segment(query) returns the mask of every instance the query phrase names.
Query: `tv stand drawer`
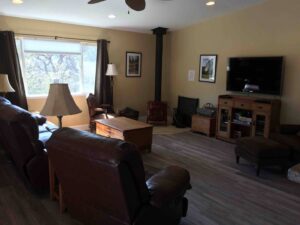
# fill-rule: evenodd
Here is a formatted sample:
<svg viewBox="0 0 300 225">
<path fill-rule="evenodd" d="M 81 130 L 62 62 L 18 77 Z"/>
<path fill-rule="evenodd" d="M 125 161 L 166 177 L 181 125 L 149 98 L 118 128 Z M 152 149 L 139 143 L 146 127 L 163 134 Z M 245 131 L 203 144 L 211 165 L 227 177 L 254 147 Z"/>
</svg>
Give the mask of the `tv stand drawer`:
<svg viewBox="0 0 300 225">
<path fill-rule="evenodd" d="M 243 101 L 235 101 L 234 104 L 234 108 L 236 108 L 249 110 L 253 109 L 251 107 L 251 103 Z"/>
<path fill-rule="evenodd" d="M 256 111 L 270 112 L 271 110 L 271 104 L 255 103 L 254 103 L 252 107 L 253 110 Z"/>
<path fill-rule="evenodd" d="M 233 101 L 230 99 L 219 99 L 219 105 L 224 106 L 232 107 L 233 105 Z"/>
</svg>

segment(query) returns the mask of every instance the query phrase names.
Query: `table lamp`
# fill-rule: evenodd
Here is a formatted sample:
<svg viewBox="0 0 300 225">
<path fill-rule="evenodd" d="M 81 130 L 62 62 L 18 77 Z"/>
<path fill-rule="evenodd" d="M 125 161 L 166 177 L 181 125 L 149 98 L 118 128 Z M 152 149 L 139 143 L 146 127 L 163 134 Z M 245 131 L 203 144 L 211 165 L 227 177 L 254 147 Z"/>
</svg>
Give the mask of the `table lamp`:
<svg viewBox="0 0 300 225">
<path fill-rule="evenodd" d="M 6 74 L 0 74 L 0 92 L 3 93 L 3 97 L 7 96 L 6 95 L 6 93 L 11 92 L 15 92 L 15 91 L 10 84 L 8 77 L 8 75 Z"/>
<path fill-rule="evenodd" d="M 48 96 L 45 104 L 41 112 L 42 115 L 51 116 L 57 116 L 59 123 L 59 128 L 63 127 L 62 126 L 62 117 L 68 115 L 73 115 L 82 112 L 78 107 L 74 101 L 73 97 L 72 97 L 67 83 L 54 83 L 49 85 L 51 86 L 50 87 Z"/>
<path fill-rule="evenodd" d="M 106 72 L 106 76 L 110 76 L 111 78 L 111 85 L 113 85 L 113 77 L 118 75 L 118 71 L 116 65 L 114 64 L 108 64 L 107 70 Z"/>
</svg>

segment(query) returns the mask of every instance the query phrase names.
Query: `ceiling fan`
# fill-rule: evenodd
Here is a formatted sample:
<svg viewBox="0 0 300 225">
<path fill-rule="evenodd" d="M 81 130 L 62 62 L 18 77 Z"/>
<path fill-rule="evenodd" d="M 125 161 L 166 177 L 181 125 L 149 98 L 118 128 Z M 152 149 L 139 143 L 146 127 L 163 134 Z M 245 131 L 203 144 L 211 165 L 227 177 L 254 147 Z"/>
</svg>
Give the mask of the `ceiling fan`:
<svg viewBox="0 0 300 225">
<path fill-rule="evenodd" d="M 126 4 L 132 9 L 136 11 L 141 11 L 145 9 L 146 4 L 145 0 L 125 0 Z M 88 4 L 92 4 L 99 3 L 107 0 L 91 0 L 88 3 Z"/>
</svg>

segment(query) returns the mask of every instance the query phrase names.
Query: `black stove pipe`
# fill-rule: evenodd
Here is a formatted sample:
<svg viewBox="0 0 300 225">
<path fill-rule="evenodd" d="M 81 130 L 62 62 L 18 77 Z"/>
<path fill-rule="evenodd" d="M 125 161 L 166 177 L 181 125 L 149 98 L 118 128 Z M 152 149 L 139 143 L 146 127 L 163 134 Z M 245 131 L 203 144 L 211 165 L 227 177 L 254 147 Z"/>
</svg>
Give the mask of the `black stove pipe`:
<svg viewBox="0 0 300 225">
<path fill-rule="evenodd" d="M 156 54 L 155 73 L 155 101 L 161 101 L 161 96 L 162 78 L 162 69 L 163 51 L 163 37 L 167 32 L 168 29 L 166 28 L 159 27 L 152 30 L 154 35 L 156 35 Z"/>
</svg>

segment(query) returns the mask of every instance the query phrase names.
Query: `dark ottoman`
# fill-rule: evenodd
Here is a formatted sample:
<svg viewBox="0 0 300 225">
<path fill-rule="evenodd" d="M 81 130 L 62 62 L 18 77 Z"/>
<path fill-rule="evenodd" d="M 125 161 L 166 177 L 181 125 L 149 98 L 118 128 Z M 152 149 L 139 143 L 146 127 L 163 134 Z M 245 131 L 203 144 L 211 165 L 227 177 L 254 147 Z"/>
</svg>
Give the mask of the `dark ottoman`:
<svg viewBox="0 0 300 225">
<path fill-rule="evenodd" d="M 118 116 L 121 116 L 136 120 L 138 120 L 139 116 L 139 111 L 137 111 L 131 108 L 127 107 L 124 109 L 119 111 Z"/>
<path fill-rule="evenodd" d="M 236 155 L 236 162 L 239 163 L 239 158 L 241 157 L 255 164 L 257 169 L 256 175 L 259 176 L 261 166 L 281 166 L 284 170 L 288 163 L 291 153 L 290 148 L 286 146 L 272 140 L 261 137 L 248 137 L 246 138 L 241 138 L 237 140 L 236 145 L 235 151 Z"/>
</svg>

